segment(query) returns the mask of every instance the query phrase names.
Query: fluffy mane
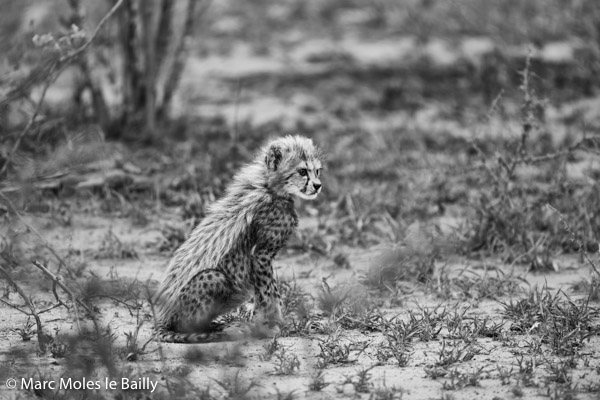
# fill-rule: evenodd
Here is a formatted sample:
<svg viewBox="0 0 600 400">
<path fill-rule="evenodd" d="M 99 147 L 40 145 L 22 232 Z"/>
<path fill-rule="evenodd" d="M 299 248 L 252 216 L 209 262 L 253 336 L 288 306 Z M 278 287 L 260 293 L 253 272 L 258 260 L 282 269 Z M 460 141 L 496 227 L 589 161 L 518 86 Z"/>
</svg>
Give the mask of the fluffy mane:
<svg viewBox="0 0 600 400">
<path fill-rule="evenodd" d="M 181 291 L 200 270 L 216 268 L 222 259 L 236 244 L 251 225 L 258 209 L 264 204 L 272 201 L 272 196 L 290 196 L 282 192 L 282 185 L 293 166 L 300 160 L 322 157 L 311 140 L 298 136 L 287 136 L 271 141 L 260 149 L 253 161 L 245 166 L 234 176 L 223 197 L 209 206 L 206 216 L 192 232 L 190 236 L 176 251 L 168 266 L 165 276 L 157 294 L 157 302 L 159 306 L 158 319 L 160 324 L 166 324 L 177 310 L 178 301 Z"/>
</svg>

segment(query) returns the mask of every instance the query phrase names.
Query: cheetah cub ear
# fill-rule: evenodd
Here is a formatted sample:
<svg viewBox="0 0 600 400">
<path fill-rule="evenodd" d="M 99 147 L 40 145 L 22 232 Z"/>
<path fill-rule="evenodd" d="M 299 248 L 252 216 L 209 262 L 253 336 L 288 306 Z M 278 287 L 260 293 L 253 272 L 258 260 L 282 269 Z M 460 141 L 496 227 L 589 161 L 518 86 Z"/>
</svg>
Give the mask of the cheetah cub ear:
<svg viewBox="0 0 600 400">
<path fill-rule="evenodd" d="M 273 144 L 268 150 L 264 160 L 266 164 L 268 169 L 272 171 L 276 171 L 283 157 L 282 148 L 277 144 Z"/>
</svg>

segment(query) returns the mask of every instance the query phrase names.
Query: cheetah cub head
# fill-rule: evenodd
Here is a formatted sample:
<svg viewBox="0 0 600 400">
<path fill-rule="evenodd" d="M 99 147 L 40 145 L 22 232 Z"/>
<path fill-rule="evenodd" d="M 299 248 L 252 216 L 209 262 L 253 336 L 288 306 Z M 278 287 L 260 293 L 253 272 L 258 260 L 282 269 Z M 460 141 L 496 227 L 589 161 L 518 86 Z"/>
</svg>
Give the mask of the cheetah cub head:
<svg viewBox="0 0 600 400">
<path fill-rule="evenodd" d="M 268 186 L 278 194 L 297 196 L 304 199 L 315 199 L 321 191 L 322 187 L 320 178 L 323 166 L 322 155 L 311 139 L 299 136 L 287 136 L 270 142 L 264 149 L 268 178 Z"/>
</svg>

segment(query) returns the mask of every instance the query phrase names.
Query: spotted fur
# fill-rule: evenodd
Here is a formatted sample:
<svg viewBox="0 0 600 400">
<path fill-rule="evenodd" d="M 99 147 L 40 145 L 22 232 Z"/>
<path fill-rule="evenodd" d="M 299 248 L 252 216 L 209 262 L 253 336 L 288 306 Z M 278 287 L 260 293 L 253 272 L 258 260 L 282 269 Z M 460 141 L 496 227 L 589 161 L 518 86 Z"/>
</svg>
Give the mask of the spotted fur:
<svg viewBox="0 0 600 400">
<path fill-rule="evenodd" d="M 161 340 L 175 342 L 199 342 L 217 340 L 223 336 L 214 323 L 215 318 L 237 307 L 253 298 L 255 305 L 255 320 L 257 329 L 266 336 L 273 336 L 282 322 L 281 302 L 273 274 L 272 260 L 294 231 L 298 224 L 293 197 L 297 196 L 306 199 L 315 199 L 321 189 L 320 173 L 322 166 L 321 154 L 310 139 L 298 136 L 288 136 L 272 141 L 262 148 L 253 162 L 245 166 L 235 175 L 224 196 L 209 208 L 206 216 L 176 252 L 170 262 L 156 298 L 158 324 Z"/>
</svg>

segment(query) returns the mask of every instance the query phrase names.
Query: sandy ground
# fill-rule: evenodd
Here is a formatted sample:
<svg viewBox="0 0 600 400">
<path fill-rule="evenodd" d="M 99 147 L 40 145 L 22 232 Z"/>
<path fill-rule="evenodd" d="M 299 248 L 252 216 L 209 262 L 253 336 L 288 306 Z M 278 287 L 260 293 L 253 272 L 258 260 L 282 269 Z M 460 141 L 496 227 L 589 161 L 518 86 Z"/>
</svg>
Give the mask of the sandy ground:
<svg viewBox="0 0 600 400">
<path fill-rule="evenodd" d="M 597 300 L 590 305 L 595 332 L 575 354 L 565 376 L 554 376 L 550 368 L 570 358 L 556 356 L 533 330 L 518 334 L 509 330 L 510 322 L 502 318 L 503 304 L 526 295 L 500 295 L 494 300 L 452 291 L 442 298 L 427 286 L 410 281 L 395 291 L 368 289 L 359 283 L 383 248 L 338 247 L 347 257 L 350 268 L 339 267 L 331 258 L 308 252 L 282 252 L 274 265 L 279 278 L 293 282 L 310 296 L 316 327 L 302 335 L 296 334 L 276 339 L 289 361 L 295 355 L 299 363 L 282 375 L 278 358 L 265 356 L 272 339 L 246 339 L 233 342 L 195 345 L 149 343 L 137 360 L 128 361 L 127 338 L 142 323 L 137 340 L 141 347 L 152 335 L 152 320 L 143 318 L 150 311 L 146 303 L 140 314 L 109 298 L 95 301 L 100 329 L 110 328 L 111 371 L 90 351 L 96 362 L 84 376 L 102 387 L 78 392 L 46 391 L 45 398 L 163 398 L 244 398 L 245 389 L 255 382 L 246 397 L 284 399 L 510 399 L 514 398 L 599 399 L 600 344 Z M 174 116 L 221 117 L 230 128 L 241 122 L 260 130 L 272 124 L 288 132 L 302 126 L 308 130 L 353 131 L 334 151 L 357 154 L 358 136 L 365 134 L 385 148 L 382 132 L 443 138 L 481 139 L 519 135 L 521 120 L 492 115 L 481 127 L 485 110 L 469 110 L 469 106 L 483 101 L 473 94 L 485 56 L 495 54 L 499 47 L 488 37 L 418 39 L 415 35 L 368 39 L 353 35 L 310 39 L 310 32 L 287 32 L 281 45 L 265 55 L 255 54 L 244 40 L 228 42 L 227 54 L 190 55 L 174 106 Z M 169 259 L 169 252 L 159 252 L 165 223 L 180 223 L 181 214 L 163 209 L 143 210 L 154 217 L 142 228 L 127 218 L 113 217 L 91 210 L 74 213 L 66 224 L 43 213 L 27 219 L 72 266 L 81 266 L 81 276 L 65 281 L 81 292 L 92 277 L 117 285 L 138 282 L 135 287 L 155 288 Z M 399 367 L 392 358 L 381 362 L 378 355 L 386 340 L 381 332 L 336 327 L 336 322 L 319 311 L 316 298 L 322 293 L 324 278 L 329 287 L 344 290 L 375 305 L 387 320 L 397 317 L 407 322 L 412 311 L 442 309 L 503 324 L 501 338 L 473 337 L 470 345 L 478 351 L 470 358 L 459 353 L 458 360 L 435 373 L 443 346 L 466 344 L 452 337 L 446 325 L 432 341 L 412 340 L 407 366 Z M 38 355 L 37 336 L 25 342 L 18 330 L 26 326 L 28 317 L 15 309 L 0 303 L 0 400 L 37 398 L 41 393 L 22 389 L 22 379 L 59 382 L 61 377 L 82 380 L 81 365 L 72 366 L 78 358 L 85 362 L 87 353 L 68 349 L 62 356 Z M 582 293 L 573 291 L 572 285 L 590 277 L 590 267 L 574 256 L 556 259 L 557 271 L 529 272 L 525 265 L 508 266 L 492 259 L 474 260 L 453 256 L 436 259 L 434 278 L 445 272 L 485 275 L 485 268 L 514 273 L 523 289 L 547 286 L 550 293 L 562 290 L 574 301 L 582 301 Z M 32 258 L 50 261 L 49 268 L 56 272 L 56 264 L 35 234 L 21 231 L 17 237 L 25 246 L 14 278 L 40 309 L 53 303 L 52 282 L 28 262 Z M 598 98 L 547 104 L 546 120 L 557 143 L 575 129 L 563 121 L 573 119 L 586 126 L 599 126 Z M 90 321 L 77 321 L 61 306 L 40 316 L 46 332 L 66 340 L 93 326 Z M 556 66 L 567 65 L 570 72 L 581 43 L 549 41 L 532 53 L 535 58 Z M 422 64 L 442 69 L 458 64 L 472 65 L 475 72 L 457 83 L 453 77 L 431 81 L 419 70 Z M 590 180 L 588 171 L 598 171 L 598 157 L 591 157 L 567 163 L 569 179 Z M 351 350 L 343 363 L 332 362 L 319 369 L 321 345 L 328 341 Z M 50 105 L 58 106 L 72 89 L 74 77 L 65 73 L 47 94 Z M 121 377 L 137 378 L 141 385 L 156 383 L 156 390 L 122 391 Z M 532 48 L 528 45 L 502 47 L 503 53 L 515 59 L 523 58 Z M 23 300 L 7 286 L 1 286 L 0 298 L 23 307 Z M 519 360 L 532 361 L 531 379 L 525 384 Z M 320 370 L 324 384 L 320 392 L 308 389 Z M 435 161 L 436 155 L 417 149 L 415 159 Z M 467 109 L 465 121 L 458 122 L 454 102 Z M 457 381 L 452 371 L 475 375 L 474 381 Z M 357 165 L 343 165 L 335 173 L 348 177 Z M 385 98 L 382 93 L 389 88 L 392 109 L 382 110 Z M 300 228 L 314 226 L 314 220 L 302 219 Z M 18 391 L 8 388 L 10 378 L 16 380 Z M 348 120 L 334 116 L 339 111 L 346 111 Z M 107 378 L 116 383 L 116 389 L 106 387 Z M 228 25 L 215 17 L 214 24 Z M 73 209 L 86 209 L 86 203 Z M 554 97 L 565 95 L 557 90 Z"/>
<path fill-rule="evenodd" d="M 447 332 L 442 331 L 438 340 L 414 342 L 407 367 L 399 367 L 390 362 L 378 362 L 377 351 L 384 340 L 382 333 L 342 329 L 336 339 L 340 343 L 366 343 L 365 351 L 351 351 L 347 364 L 330 364 L 321 370 L 327 386 L 318 392 L 307 389 L 318 368 L 319 343 L 328 337 L 324 334 L 278 338 L 279 344 L 298 357 L 299 367 L 289 374 L 277 374 L 277 359 L 264 360 L 265 348 L 272 340 L 251 338 L 234 342 L 193 345 L 187 344 L 162 344 L 162 358 L 155 342 L 151 343 L 137 361 L 119 360 L 117 364 L 123 370 L 158 383 L 156 391 L 165 391 L 165 377 L 185 368 L 187 381 L 198 388 L 208 388 L 214 397 L 224 391 L 217 382 L 233 382 L 237 376 L 242 387 L 252 381 L 259 385 L 250 390 L 248 395 L 255 398 L 280 398 L 285 394 L 293 393 L 293 398 L 395 398 L 424 399 L 440 398 L 445 393 L 457 399 L 494 399 L 515 397 L 516 378 L 503 385 L 499 377 L 499 369 L 516 370 L 515 355 L 527 353 L 534 335 L 515 335 L 505 342 L 488 338 L 477 338 L 474 343 L 480 351 L 471 359 L 451 366 L 462 371 L 481 371 L 477 386 L 453 390 L 442 390 L 447 378 L 430 379 L 424 371 L 435 363 L 442 343 L 446 340 Z M 87 256 L 100 253 L 103 238 L 109 229 L 124 243 L 136 242 L 137 259 L 90 259 L 80 281 L 92 275 L 104 279 L 117 277 L 123 282 L 137 280 L 155 286 L 168 259 L 167 255 L 158 253 L 155 249 L 161 236 L 154 222 L 143 228 L 135 227 L 127 220 L 75 215 L 69 227 L 56 226 L 48 222 L 41 232 L 61 253 L 72 248 Z M 307 292 L 317 296 L 323 277 L 331 287 L 354 287 L 355 293 L 366 290 L 356 283 L 378 253 L 378 249 L 367 251 L 349 249 L 348 258 L 352 268 L 341 270 L 330 261 L 307 254 L 279 257 L 274 266 L 279 278 L 296 279 L 296 284 Z M 28 377 L 37 374 L 57 380 L 68 369 L 66 359 L 49 356 L 36 356 L 37 342 L 35 337 L 30 341 L 23 341 L 14 329 L 23 325 L 28 317 L 14 309 L 0 305 L 0 360 L 4 366 L 3 379 Z M 410 309 L 444 306 L 467 309 L 466 315 L 488 316 L 492 321 L 502 322 L 501 303 L 489 300 L 442 300 L 414 285 L 413 290 L 393 296 L 389 293 L 379 297 L 382 313 L 389 318 L 398 315 L 404 319 Z M 566 289 L 590 272 L 587 267 L 573 259 L 564 259 L 558 273 L 540 274 L 527 274 L 524 268 L 517 267 L 516 274 L 523 277 L 523 285 L 547 285 L 551 290 Z M 111 301 L 104 300 L 98 304 L 101 324 L 110 328 L 116 338 L 114 344 L 117 349 L 125 346 L 125 334 L 136 330 L 136 318 L 123 306 Z M 594 335 L 581 351 L 571 378 L 579 387 L 598 381 L 600 369 L 600 338 Z M 76 335 L 78 326 L 62 307 L 41 315 L 45 330 L 63 335 Z M 30 285 L 24 285 L 24 290 L 34 296 L 39 307 L 52 299 L 49 281 L 33 279 L 38 272 L 31 269 Z M 548 366 L 536 368 L 535 377 L 538 387 L 521 387 L 523 398 L 533 398 L 549 394 L 542 383 Z M 0 390 L 0 398 L 28 398 L 28 392 L 8 390 L 4 384 Z M 471 261 L 456 259 L 445 268 L 459 269 L 481 265 Z M 146 342 L 151 335 L 151 322 L 145 322 L 139 333 L 140 344 Z M 357 373 L 369 368 L 365 386 L 357 386 Z M 99 367 L 90 378 L 104 382 L 108 373 Z M 23 304 L 15 293 L 10 293 L 9 300 L 16 304 Z M 579 393 L 577 398 L 597 398 L 597 394 Z M 44 218 L 36 218 L 31 222 L 43 226 Z M 323 316 L 321 322 L 326 326 L 333 323 Z M 555 357 L 546 351 L 543 356 L 551 360 Z M 436 268 L 444 266 L 438 261 Z"/>
</svg>

